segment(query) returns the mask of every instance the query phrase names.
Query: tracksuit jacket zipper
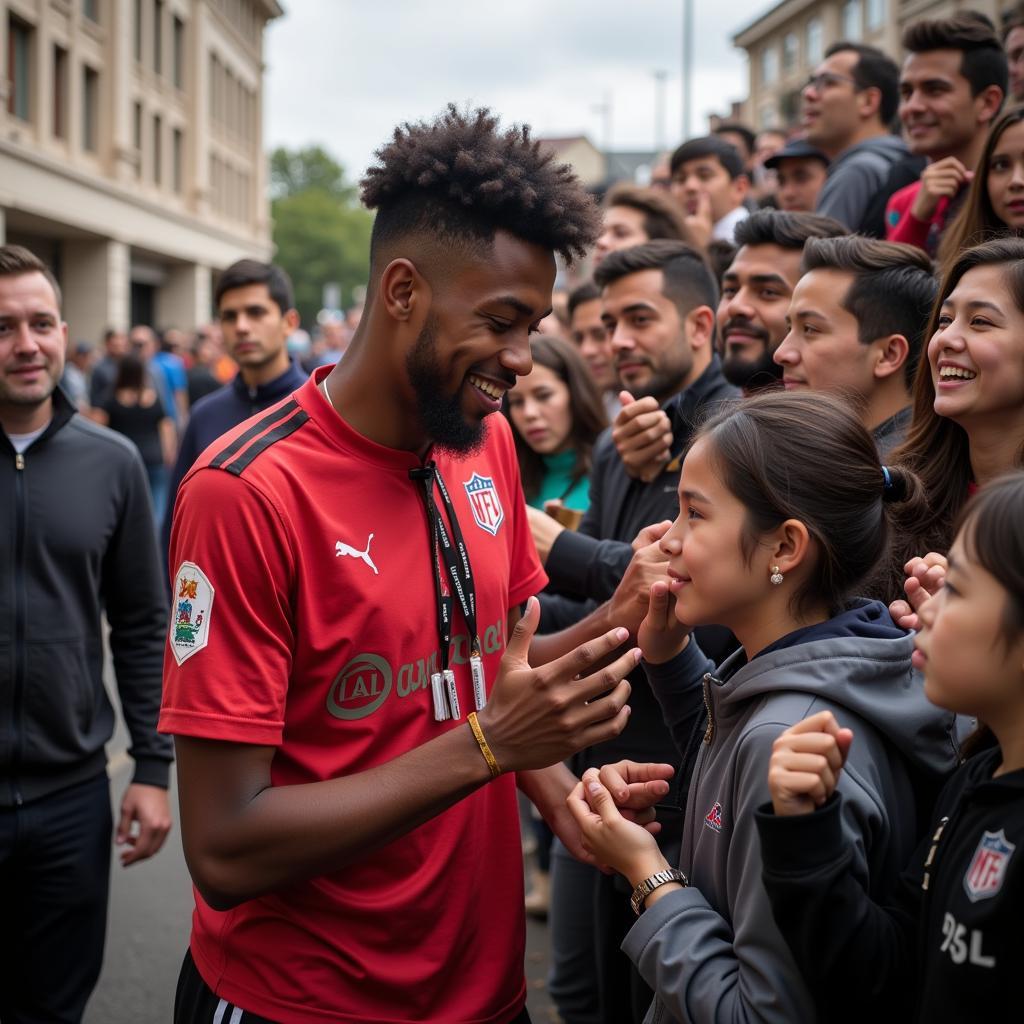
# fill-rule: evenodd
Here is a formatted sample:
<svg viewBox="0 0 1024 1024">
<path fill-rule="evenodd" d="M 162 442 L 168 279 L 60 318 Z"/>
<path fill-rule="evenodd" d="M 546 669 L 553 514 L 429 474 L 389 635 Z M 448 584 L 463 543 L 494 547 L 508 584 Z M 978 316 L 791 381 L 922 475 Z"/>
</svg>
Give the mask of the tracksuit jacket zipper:
<svg viewBox="0 0 1024 1024">
<path fill-rule="evenodd" d="M 15 806 L 21 806 L 23 802 L 18 777 L 23 751 L 22 707 L 27 669 L 26 629 L 27 617 L 27 597 L 25 563 L 26 529 L 26 508 L 25 459 L 23 453 L 15 453 L 15 488 L 14 600 L 15 616 L 14 651 L 15 662 L 14 689 L 12 705 L 12 726 L 14 745 L 12 755 L 10 784 L 12 800 Z"/>
</svg>

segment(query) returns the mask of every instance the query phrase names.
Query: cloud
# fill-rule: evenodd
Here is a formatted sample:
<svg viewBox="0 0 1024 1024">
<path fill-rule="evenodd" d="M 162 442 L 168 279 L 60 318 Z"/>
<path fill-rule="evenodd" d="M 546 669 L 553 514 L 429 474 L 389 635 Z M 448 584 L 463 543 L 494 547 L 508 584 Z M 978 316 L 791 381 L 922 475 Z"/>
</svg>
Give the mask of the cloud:
<svg viewBox="0 0 1024 1024">
<path fill-rule="evenodd" d="M 648 149 L 656 143 L 654 70 L 667 70 L 665 116 L 669 145 L 682 139 L 681 71 L 682 5 L 678 0 L 635 0 L 630 5 L 597 4 L 583 0 L 521 0 L 513 6 L 490 1 L 436 0 L 429 4 L 407 0 L 344 4 L 331 0 L 286 0 L 287 14 L 269 27 L 266 39 L 266 135 L 269 146 L 322 142 L 357 177 L 398 122 L 433 117 L 448 102 L 491 106 L 506 122 L 525 121 L 539 134 L 588 134 L 599 146 L 605 142 L 603 116 L 595 107 L 612 97 L 611 140 L 614 149 Z M 729 36 L 764 8 L 766 0 L 735 0 L 729 6 L 695 2 L 693 131 L 703 131 L 708 110 L 724 111 L 746 92 L 745 56 L 732 48 Z"/>
</svg>

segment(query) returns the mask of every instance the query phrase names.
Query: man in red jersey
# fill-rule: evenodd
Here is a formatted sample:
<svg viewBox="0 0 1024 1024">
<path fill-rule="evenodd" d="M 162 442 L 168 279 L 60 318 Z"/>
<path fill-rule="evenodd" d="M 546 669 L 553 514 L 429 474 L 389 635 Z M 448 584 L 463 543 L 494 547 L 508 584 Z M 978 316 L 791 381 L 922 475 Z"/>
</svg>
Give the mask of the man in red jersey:
<svg viewBox="0 0 1024 1024">
<path fill-rule="evenodd" d="M 549 311 L 556 252 L 580 257 L 595 239 L 596 211 L 570 171 L 537 152 L 526 128 L 501 132 L 487 111 L 463 115 L 453 107 L 435 122 L 399 128 L 362 184 L 365 204 L 376 210 L 366 311 L 343 362 L 320 370 L 288 399 L 231 431 L 208 449 L 182 484 L 171 537 L 173 606 L 161 728 L 176 735 L 184 847 L 197 892 L 191 942 L 179 982 L 175 1021 L 410 1022 L 497 1024 L 526 1021 L 522 873 L 514 776 L 567 843 L 584 856 L 563 801 L 573 779 L 560 763 L 568 754 L 620 733 L 628 716 L 626 675 L 639 655 L 600 613 L 557 639 L 531 642 L 539 613 L 533 600 L 520 620 L 518 607 L 546 584 L 526 521 L 512 438 L 498 409 L 505 390 L 531 369 L 529 334 Z M 631 786 L 638 809 L 666 791 L 665 768 Z"/>
</svg>

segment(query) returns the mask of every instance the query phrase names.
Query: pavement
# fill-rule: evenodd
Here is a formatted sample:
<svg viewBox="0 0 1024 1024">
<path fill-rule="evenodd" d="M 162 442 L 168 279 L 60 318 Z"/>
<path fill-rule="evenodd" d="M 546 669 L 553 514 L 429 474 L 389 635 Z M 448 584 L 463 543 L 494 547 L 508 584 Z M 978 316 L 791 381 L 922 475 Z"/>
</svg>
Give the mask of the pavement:
<svg viewBox="0 0 1024 1024">
<path fill-rule="evenodd" d="M 171 1021 L 176 981 L 188 940 L 193 899 L 191 885 L 182 853 L 176 794 L 172 780 L 171 799 L 174 827 L 162 850 L 151 859 L 123 869 L 114 850 L 112 861 L 111 901 L 102 975 L 85 1014 L 84 1024 L 167 1024 Z M 548 929 L 544 923 L 527 919 L 526 969 L 529 1008 L 533 1024 L 557 1024 L 559 1019 L 546 993 L 545 980 L 548 968 Z M 112 797 L 116 809 L 131 776 L 132 763 L 125 752 L 127 739 L 121 722 L 109 747 Z"/>
</svg>

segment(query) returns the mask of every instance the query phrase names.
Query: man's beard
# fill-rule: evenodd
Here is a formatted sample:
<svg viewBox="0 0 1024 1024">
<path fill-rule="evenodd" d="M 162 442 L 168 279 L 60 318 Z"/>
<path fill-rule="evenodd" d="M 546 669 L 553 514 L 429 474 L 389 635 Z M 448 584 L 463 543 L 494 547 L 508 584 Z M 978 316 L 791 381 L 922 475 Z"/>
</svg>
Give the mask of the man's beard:
<svg viewBox="0 0 1024 1024">
<path fill-rule="evenodd" d="M 680 361 L 658 367 L 650 360 L 645 360 L 652 371 L 648 380 L 642 385 L 627 384 L 619 377 L 620 387 L 625 388 L 634 398 L 653 397 L 663 404 L 683 389 L 686 379 L 692 368 L 692 360 L 685 367 Z"/>
<path fill-rule="evenodd" d="M 782 379 L 782 367 L 774 362 L 773 356 L 776 346 L 772 345 L 769 335 L 746 320 L 734 319 L 725 325 L 723 332 L 725 336 L 722 364 L 723 375 L 728 382 L 748 393 L 774 386 Z M 760 355 L 752 359 L 740 354 L 729 355 L 728 332 L 732 327 L 741 328 L 747 333 L 761 337 L 764 347 Z"/>
<path fill-rule="evenodd" d="M 428 439 L 436 446 L 456 455 L 466 456 L 474 454 L 483 447 L 487 429 L 484 421 L 474 424 L 467 422 L 461 406 L 461 388 L 452 395 L 445 394 L 446 383 L 437 360 L 436 349 L 435 320 L 429 318 L 406 359 L 406 370 L 413 389 L 417 415 Z"/>
</svg>

